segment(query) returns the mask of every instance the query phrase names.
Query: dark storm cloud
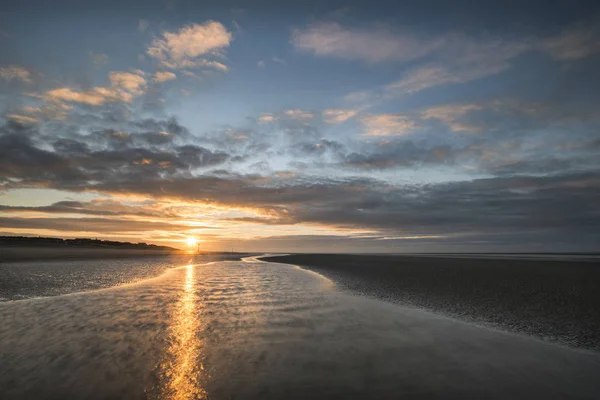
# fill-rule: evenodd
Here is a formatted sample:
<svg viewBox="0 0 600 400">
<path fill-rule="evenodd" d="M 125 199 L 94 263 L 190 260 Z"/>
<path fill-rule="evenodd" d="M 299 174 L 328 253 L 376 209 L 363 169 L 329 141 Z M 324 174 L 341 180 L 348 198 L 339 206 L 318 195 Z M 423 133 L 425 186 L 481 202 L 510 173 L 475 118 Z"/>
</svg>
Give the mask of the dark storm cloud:
<svg viewBox="0 0 600 400">
<path fill-rule="evenodd" d="M 224 163 L 230 156 L 226 153 L 218 151 L 214 152 L 202 147 L 190 145 L 181 146 L 176 149 L 178 159 L 189 165 L 198 167 L 203 166 L 211 166 Z"/>
<path fill-rule="evenodd" d="M 241 128 L 230 128 L 196 137 L 174 119 L 135 119 L 127 106 L 106 106 L 101 111 L 79 110 L 74 119 L 49 123 L 38 129 L 11 122 L 0 128 L 0 181 L 4 188 L 43 187 L 75 191 L 134 194 L 155 198 L 169 198 L 259 209 L 266 217 L 233 219 L 237 222 L 271 225 L 307 223 L 378 231 L 369 237 L 344 239 L 359 243 L 376 242 L 387 249 L 400 240 L 393 237 L 430 236 L 427 240 L 447 243 L 548 243 L 562 239 L 589 244 L 600 237 L 600 167 L 597 156 L 599 145 L 598 131 L 590 131 L 597 119 L 588 108 L 578 115 L 575 111 L 555 112 L 556 108 L 504 102 L 491 104 L 445 121 L 429 119 L 428 136 L 411 135 L 370 140 L 345 140 L 341 137 L 323 138 L 322 121 L 298 111 L 265 124 L 257 122 Z M 422 167 L 458 167 L 463 165 L 475 165 L 478 173 L 489 174 L 491 178 L 432 184 L 398 185 L 360 175 Z M 56 218 L 3 218 L 4 228 L 111 231 L 131 222 L 99 219 L 73 221 Z M 2 207 L 1 212 L 75 213 L 108 216 L 145 214 L 100 208 L 78 203 L 57 203 L 44 207 Z M 298 171 L 321 167 L 344 173 L 355 173 L 360 176 L 342 178 L 301 175 Z M 271 172 L 271 159 L 278 156 L 287 159 L 287 167 L 294 166 L 297 176 L 284 177 Z M 172 225 L 139 225 L 131 230 L 174 229 Z M 475 128 L 468 131 L 452 131 L 452 122 Z M 248 165 L 248 170 L 231 168 L 232 162 Z"/>
<path fill-rule="evenodd" d="M 230 158 L 229 154 L 193 145 L 176 145 L 135 147 L 135 141 L 127 141 L 118 146 L 108 143 L 120 139 L 118 131 L 98 131 L 88 145 L 80 141 L 82 137 L 55 139 L 52 151 L 41 149 L 35 142 L 41 136 L 34 130 L 15 123 L 2 127 L 0 172 L 5 187 L 39 186 L 77 191 L 89 190 L 110 193 L 136 194 L 156 198 L 173 198 L 260 209 L 266 214 L 265 218 L 243 218 L 235 221 L 268 224 L 315 223 L 351 228 L 379 230 L 387 235 L 474 236 L 494 238 L 499 242 L 514 235 L 527 233 L 531 240 L 562 234 L 578 237 L 597 238 L 600 227 L 600 175 L 597 169 L 577 170 L 576 158 L 558 159 L 535 154 L 535 158 L 489 165 L 487 170 L 496 172 L 496 177 L 459 182 L 398 186 L 372 178 L 327 178 L 311 176 L 282 179 L 275 175 L 241 174 L 228 170 L 214 170 L 208 175 L 192 174 L 190 169 L 222 164 Z M 300 160 L 329 154 L 336 155 L 342 167 L 373 169 L 427 164 L 438 165 L 452 163 L 459 159 L 478 159 L 482 156 L 486 138 L 478 137 L 481 144 L 467 147 L 436 146 L 400 139 L 382 146 L 363 146 L 363 153 L 350 152 L 338 142 L 326 139 L 303 142 L 291 150 Z M 111 216 L 110 211 L 89 208 L 77 203 L 56 203 L 43 210 L 28 208 L 20 211 L 73 212 Z M 57 220 L 35 219 L 28 221 L 12 219 L 3 221 L 13 227 L 67 227 Z M 168 128 L 169 122 L 145 121 L 143 128 Z M 592 139 L 574 150 L 593 151 L 596 141 Z M 169 131 L 179 134 L 186 133 L 173 124 Z M 105 144 L 102 150 L 95 149 L 101 143 Z M 375 237 L 369 240 L 385 240 Z"/>
<path fill-rule="evenodd" d="M 165 146 L 190 141 L 191 133 L 174 118 L 159 119 L 155 118 L 141 118 L 136 111 L 126 104 L 107 104 L 100 107 L 92 108 L 88 106 L 78 107 L 69 113 L 69 118 L 65 120 L 49 121 L 40 126 L 40 131 L 35 133 L 41 140 L 50 141 L 61 139 L 69 139 L 78 140 L 90 145 L 119 147 L 124 146 Z"/>
<path fill-rule="evenodd" d="M 14 123 L 9 123 L 0 128 L 0 176 L 4 185 L 14 186 L 17 179 L 21 186 L 35 185 L 42 186 L 46 185 L 77 190 L 86 190 L 90 181 L 106 182 L 110 181 L 148 179 L 190 174 L 192 169 L 215 166 L 224 163 L 229 158 L 228 154 L 219 151 L 215 152 L 205 148 L 193 145 L 177 146 L 162 149 L 158 148 L 128 147 L 132 142 L 127 140 L 130 136 L 114 131 L 104 131 L 98 134 L 92 134 L 89 141 L 90 145 L 115 141 L 121 145 L 113 143 L 106 149 L 92 150 L 84 141 L 83 136 L 77 139 L 57 139 L 52 143 L 54 151 L 45 150 L 39 147 L 36 142 L 44 143 L 37 131 Z M 123 143 L 120 136 L 124 136 Z"/>
<path fill-rule="evenodd" d="M 554 229 L 592 232 L 600 227 L 600 211 L 597 205 L 600 200 L 600 173 L 588 173 L 551 177 L 496 178 L 441 184 L 435 184 L 383 191 L 375 186 L 368 191 L 358 192 L 352 197 L 339 197 L 336 202 L 325 201 L 312 203 L 311 207 L 295 209 L 290 213 L 295 220 L 349 225 L 357 227 L 366 226 L 425 234 L 447 234 L 461 232 L 498 232 L 549 230 Z"/>
<path fill-rule="evenodd" d="M 343 165 L 349 167 L 371 169 L 380 169 L 400 167 L 405 167 L 428 164 L 429 165 L 440 165 L 453 163 L 456 159 L 465 154 L 467 149 L 455 148 L 448 146 L 442 146 L 422 147 L 410 141 L 399 141 L 387 144 L 384 146 L 377 146 L 362 153 L 353 152 L 345 155 L 343 161 Z"/>
<path fill-rule="evenodd" d="M 71 139 L 58 139 L 52 143 L 54 150 L 58 153 L 62 154 L 73 155 L 89 153 L 89 147 L 84 143 Z"/>
<path fill-rule="evenodd" d="M 81 179 L 81 174 L 75 169 L 73 164 L 67 159 L 53 152 L 37 148 L 28 135 L 31 131 L 17 124 L 9 123 L 4 127 L 0 129 L 0 183 L 6 183 L 9 178 L 24 179 L 27 181 L 42 181 L 58 179 Z"/>
<path fill-rule="evenodd" d="M 257 207 L 267 211 L 272 217 L 261 219 L 246 219 L 242 221 L 272 224 L 309 223 L 325 224 L 355 228 L 370 228 L 392 233 L 432 235 L 476 234 L 483 238 L 487 235 L 509 235 L 513 232 L 530 232 L 533 241 L 537 234 L 559 232 L 597 237 L 600 227 L 600 175 L 595 173 L 548 177 L 503 178 L 481 179 L 468 182 L 440 184 L 398 188 L 375 180 L 361 179 L 350 179 L 342 181 L 325 180 L 314 184 L 299 184 L 275 187 L 259 186 L 260 178 L 223 179 L 203 177 L 159 182 L 125 182 L 96 188 L 110 192 L 137 193 L 158 197 L 174 197 L 189 200 L 199 200 L 229 205 Z"/>
</svg>

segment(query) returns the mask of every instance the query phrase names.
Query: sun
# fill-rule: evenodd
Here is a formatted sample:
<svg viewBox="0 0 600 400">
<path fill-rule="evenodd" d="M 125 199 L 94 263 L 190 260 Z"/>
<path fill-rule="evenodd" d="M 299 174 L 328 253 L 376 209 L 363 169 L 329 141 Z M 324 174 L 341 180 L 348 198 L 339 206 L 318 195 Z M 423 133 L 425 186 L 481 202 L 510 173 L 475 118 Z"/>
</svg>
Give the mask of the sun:
<svg viewBox="0 0 600 400">
<path fill-rule="evenodd" d="M 196 245 L 197 244 L 197 240 L 193 237 L 188 237 L 186 240 L 187 245 L 191 247 Z"/>
</svg>

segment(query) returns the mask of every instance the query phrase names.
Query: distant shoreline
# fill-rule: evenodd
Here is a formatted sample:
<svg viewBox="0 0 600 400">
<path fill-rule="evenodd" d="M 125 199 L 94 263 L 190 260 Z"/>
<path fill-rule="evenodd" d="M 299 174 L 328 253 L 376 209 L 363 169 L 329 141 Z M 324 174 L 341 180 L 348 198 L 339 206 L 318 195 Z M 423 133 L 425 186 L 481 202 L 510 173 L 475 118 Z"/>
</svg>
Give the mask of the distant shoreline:
<svg viewBox="0 0 600 400">
<path fill-rule="evenodd" d="M 168 246 L 161 246 L 140 242 L 136 243 L 96 239 L 86 238 L 77 238 L 67 239 L 52 237 L 39 237 L 17 236 L 0 236 L 0 246 L 43 247 L 81 247 L 104 248 L 150 250 L 173 251 L 179 250 Z"/>
<path fill-rule="evenodd" d="M 44 246 L 0 246 L 0 263 L 26 261 L 76 260 L 103 259 L 146 257 L 151 257 L 181 255 L 185 254 L 183 251 L 175 249 L 171 251 L 159 250 L 125 249 L 86 247 Z"/>
<path fill-rule="evenodd" d="M 166 246 L 160 246 L 144 243 L 136 243 L 112 241 L 85 238 L 67 239 L 48 237 L 0 236 L 0 262 L 66 260 L 74 260 L 116 258 L 147 257 L 183 254 L 182 250 Z"/>
</svg>

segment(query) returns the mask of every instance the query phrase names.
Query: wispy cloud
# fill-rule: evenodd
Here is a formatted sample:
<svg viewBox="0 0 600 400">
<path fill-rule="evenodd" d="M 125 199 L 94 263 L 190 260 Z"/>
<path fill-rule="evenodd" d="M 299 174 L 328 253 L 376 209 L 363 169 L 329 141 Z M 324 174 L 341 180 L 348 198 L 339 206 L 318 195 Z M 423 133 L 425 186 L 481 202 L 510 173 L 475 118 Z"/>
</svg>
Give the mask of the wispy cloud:
<svg viewBox="0 0 600 400">
<path fill-rule="evenodd" d="M 149 27 L 149 21 L 148 21 L 144 19 L 140 19 L 138 23 L 138 31 L 143 32 L 145 32 Z"/>
<path fill-rule="evenodd" d="M 102 65 L 107 64 L 109 60 L 109 56 L 105 54 L 90 52 L 90 57 L 93 63 L 97 65 Z"/>
<path fill-rule="evenodd" d="M 184 70 L 180 73 L 189 78 L 197 79 L 195 80 L 200 80 L 203 78 L 194 72 L 186 70 Z"/>
<path fill-rule="evenodd" d="M 7 80 L 19 80 L 26 83 L 32 83 L 31 74 L 28 70 L 23 67 L 15 65 L 10 65 L 5 67 L 0 67 L 0 79 Z"/>
<path fill-rule="evenodd" d="M 5 117 L 16 122 L 23 124 L 33 124 L 39 122 L 38 118 L 23 115 L 15 114 L 9 114 Z"/>
<path fill-rule="evenodd" d="M 600 24 L 590 25 L 579 24 L 564 30 L 559 34 L 542 41 L 541 48 L 548 53 L 554 58 L 560 60 L 575 60 L 584 58 L 600 51 Z"/>
<path fill-rule="evenodd" d="M 67 117 L 68 113 L 73 107 L 66 104 L 53 102 L 55 103 L 52 103 L 37 107 L 31 106 L 26 106 L 20 109 L 20 112 L 28 116 L 37 120 L 41 119 L 56 120 L 63 120 Z"/>
<path fill-rule="evenodd" d="M 353 109 L 327 109 L 322 112 L 322 115 L 326 123 L 334 124 L 335 123 L 340 123 L 344 122 L 353 117 L 356 116 L 359 110 Z"/>
<path fill-rule="evenodd" d="M 226 65 L 220 62 L 212 60 L 200 59 L 195 60 L 183 60 L 179 62 L 166 61 L 162 61 L 160 64 L 162 67 L 171 69 L 190 68 L 208 68 L 213 69 L 224 72 L 228 71 L 229 69 Z"/>
<path fill-rule="evenodd" d="M 345 28 L 336 22 L 321 22 L 302 29 L 295 29 L 292 33 L 292 43 L 297 50 L 311 53 L 321 56 L 327 56 L 345 59 L 361 60 L 372 63 L 388 61 L 409 61 L 424 56 L 442 45 L 442 41 L 436 39 L 432 40 L 422 40 L 410 35 L 396 33 L 388 29 L 383 28 L 367 29 Z"/>
<path fill-rule="evenodd" d="M 284 114 L 289 117 L 293 119 L 297 119 L 302 120 L 311 119 L 315 117 L 315 114 L 312 112 L 300 109 L 291 109 L 284 111 Z"/>
<path fill-rule="evenodd" d="M 536 41 L 530 38 L 521 38 L 519 41 L 487 36 L 476 37 L 452 32 L 445 35 L 429 36 L 397 32 L 385 27 L 365 28 L 346 28 L 336 22 L 321 22 L 302 29 L 295 29 L 292 33 L 292 42 L 297 50 L 317 55 L 352 60 L 361 60 L 369 63 L 392 62 L 403 63 L 423 61 L 404 73 L 402 78 L 385 86 L 383 90 L 385 96 L 415 93 L 422 90 L 438 86 L 468 82 L 488 76 L 494 75 L 510 68 L 513 59 L 526 51 L 536 48 Z"/>
<path fill-rule="evenodd" d="M 510 68 L 512 59 L 532 48 L 532 44 L 527 41 L 512 42 L 500 39 L 483 39 L 475 40 L 461 35 L 457 35 L 448 39 L 444 47 L 437 55 L 439 61 L 431 62 L 408 71 L 401 79 L 385 86 L 384 91 L 388 94 L 396 95 L 416 93 L 422 90 L 445 85 L 463 83 L 497 74 Z"/>
<path fill-rule="evenodd" d="M 419 126 L 414 120 L 404 115 L 396 114 L 370 114 L 362 117 L 360 120 L 365 128 L 366 135 L 371 136 L 399 136 L 413 133 Z"/>
<path fill-rule="evenodd" d="M 452 104 L 442 106 L 434 107 L 424 110 L 421 114 L 421 119 L 435 119 L 439 120 L 449 127 L 450 130 L 455 131 L 479 132 L 482 128 L 460 121 L 460 118 L 464 116 L 469 112 L 483 109 L 485 107 L 479 104 Z"/>
<path fill-rule="evenodd" d="M 177 75 L 171 72 L 167 71 L 159 71 L 154 74 L 154 76 L 153 80 L 158 83 L 162 83 L 167 81 L 176 79 Z"/>
</svg>

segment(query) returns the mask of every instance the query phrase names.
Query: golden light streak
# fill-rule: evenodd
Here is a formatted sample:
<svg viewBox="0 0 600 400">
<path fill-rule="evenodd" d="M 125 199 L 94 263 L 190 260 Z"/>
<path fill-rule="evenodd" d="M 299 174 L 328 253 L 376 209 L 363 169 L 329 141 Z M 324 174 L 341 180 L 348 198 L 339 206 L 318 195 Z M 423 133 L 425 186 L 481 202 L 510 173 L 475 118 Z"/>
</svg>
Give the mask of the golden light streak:
<svg viewBox="0 0 600 400">
<path fill-rule="evenodd" d="M 184 284 L 184 290 L 177 307 L 170 338 L 170 346 L 167 351 L 167 362 L 163 364 L 163 371 L 162 376 L 165 381 L 162 388 L 160 398 L 177 400 L 194 399 L 207 399 L 207 394 L 199 380 L 202 376 L 204 369 L 202 362 L 202 343 L 198 335 L 200 329 L 196 302 L 194 268 L 193 264 L 186 267 L 186 278 Z"/>
</svg>

